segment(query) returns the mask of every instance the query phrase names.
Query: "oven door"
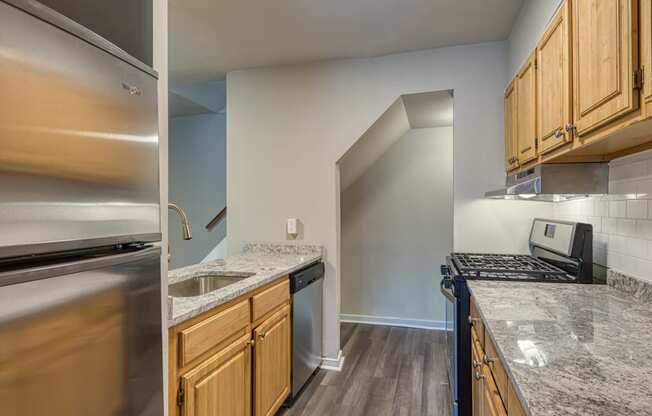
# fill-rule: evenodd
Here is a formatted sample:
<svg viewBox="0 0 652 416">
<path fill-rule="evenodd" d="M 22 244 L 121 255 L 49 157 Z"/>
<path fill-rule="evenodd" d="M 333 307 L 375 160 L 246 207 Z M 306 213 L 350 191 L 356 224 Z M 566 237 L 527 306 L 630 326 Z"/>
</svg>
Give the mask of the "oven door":
<svg viewBox="0 0 652 416">
<path fill-rule="evenodd" d="M 451 395 L 450 399 L 451 407 L 451 415 L 456 416 L 459 414 L 458 409 L 458 400 L 459 396 L 457 378 L 457 357 L 456 326 L 457 318 L 456 320 L 457 301 L 454 292 L 454 282 L 448 266 L 442 266 L 442 278 L 440 284 L 440 289 L 445 298 L 445 331 L 447 363 L 447 372 Z"/>
</svg>

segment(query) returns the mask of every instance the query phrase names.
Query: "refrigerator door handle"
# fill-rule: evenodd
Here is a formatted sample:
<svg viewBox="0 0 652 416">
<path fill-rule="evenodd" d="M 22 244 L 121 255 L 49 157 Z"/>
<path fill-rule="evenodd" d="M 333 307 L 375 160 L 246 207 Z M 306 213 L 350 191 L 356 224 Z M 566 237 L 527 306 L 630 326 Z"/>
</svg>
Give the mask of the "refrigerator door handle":
<svg viewBox="0 0 652 416">
<path fill-rule="evenodd" d="M 154 246 L 135 251 L 123 252 L 116 251 L 116 254 L 99 257 L 57 263 L 49 265 L 32 267 L 4 272 L 0 272 L 0 287 L 27 282 L 49 278 L 57 276 L 77 273 L 95 269 L 101 269 L 120 264 L 148 258 L 160 257 L 161 253 L 160 247 Z"/>
</svg>

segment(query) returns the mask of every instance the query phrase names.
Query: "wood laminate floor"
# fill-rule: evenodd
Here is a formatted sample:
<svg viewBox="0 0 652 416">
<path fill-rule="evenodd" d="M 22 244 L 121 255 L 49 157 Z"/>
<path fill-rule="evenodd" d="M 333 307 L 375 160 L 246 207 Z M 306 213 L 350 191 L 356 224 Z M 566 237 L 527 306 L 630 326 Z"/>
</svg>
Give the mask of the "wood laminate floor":
<svg viewBox="0 0 652 416">
<path fill-rule="evenodd" d="M 278 416 L 427 416 L 450 416 L 449 390 L 446 369 L 445 341 L 443 332 L 407 328 L 353 324 L 342 324 L 341 331 L 343 353 L 345 357 L 343 370 L 339 372 L 320 370 L 306 388 L 292 408 L 279 411 Z"/>
</svg>

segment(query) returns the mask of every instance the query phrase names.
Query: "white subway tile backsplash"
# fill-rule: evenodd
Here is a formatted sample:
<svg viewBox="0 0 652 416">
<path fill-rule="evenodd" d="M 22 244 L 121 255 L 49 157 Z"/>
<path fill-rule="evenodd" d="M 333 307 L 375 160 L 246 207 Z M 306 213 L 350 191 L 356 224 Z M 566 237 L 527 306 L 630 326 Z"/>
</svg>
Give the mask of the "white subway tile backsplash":
<svg viewBox="0 0 652 416">
<path fill-rule="evenodd" d="M 643 219 L 647 218 L 648 214 L 648 200 L 626 200 L 627 210 L 627 217 L 637 219 Z"/>
<path fill-rule="evenodd" d="M 610 180 L 619 181 L 626 180 L 639 179 L 648 175 L 648 161 L 636 161 L 631 163 L 623 164 L 617 164 L 615 163 L 610 166 L 610 170 L 609 174 Z"/>
<path fill-rule="evenodd" d="M 612 218 L 625 218 L 627 210 L 627 201 L 609 201 L 609 216 Z"/>
<path fill-rule="evenodd" d="M 613 218 L 605 217 L 603 219 L 603 231 L 604 233 L 613 234 L 617 233 L 617 219 Z"/>
<path fill-rule="evenodd" d="M 626 237 L 618 235 L 612 235 L 609 239 L 609 249 L 617 253 L 623 254 L 627 254 L 627 248 Z"/>
<path fill-rule="evenodd" d="M 636 222 L 636 226 L 639 236 L 648 240 L 652 240 L 652 221 L 648 220 L 639 220 Z"/>
<path fill-rule="evenodd" d="M 636 188 L 637 198 L 641 199 L 642 198 L 652 199 L 652 178 L 646 178 L 636 183 Z"/>
<path fill-rule="evenodd" d="M 594 207 L 594 215 L 602 217 L 608 215 L 608 204 L 606 200 L 596 199 L 594 201 L 593 199 Z"/>
<path fill-rule="evenodd" d="M 626 238 L 626 250 L 625 254 L 639 258 L 646 259 L 648 258 L 648 241 L 646 240 L 634 238 Z M 652 269 L 650 271 L 652 274 Z"/>
<path fill-rule="evenodd" d="M 592 224 L 594 233 L 594 261 L 600 264 L 607 265 L 624 273 L 646 278 L 652 279 L 652 151 L 646 151 L 610 162 L 610 172 L 609 195 L 554 204 L 553 209 L 553 218 L 575 221 L 580 221 Z"/>
<path fill-rule="evenodd" d="M 617 199 L 624 198 L 629 198 L 631 199 L 636 198 L 637 182 L 636 180 L 622 180 L 618 181 L 609 181 L 609 188 L 610 200 L 614 195 Z"/>
<path fill-rule="evenodd" d="M 636 222 L 634 220 L 626 219 L 617 219 L 616 234 L 626 236 L 637 236 L 636 226 Z"/>
</svg>

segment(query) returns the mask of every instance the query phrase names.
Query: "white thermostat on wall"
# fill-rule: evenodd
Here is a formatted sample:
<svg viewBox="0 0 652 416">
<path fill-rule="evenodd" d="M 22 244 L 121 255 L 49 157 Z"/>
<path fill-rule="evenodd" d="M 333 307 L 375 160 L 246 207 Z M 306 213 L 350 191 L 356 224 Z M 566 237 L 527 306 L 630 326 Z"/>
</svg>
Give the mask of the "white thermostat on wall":
<svg viewBox="0 0 652 416">
<path fill-rule="evenodd" d="M 288 218 L 287 221 L 287 234 L 294 235 L 298 234 L 298 219 L 296 218 Z"/>
</svg>

